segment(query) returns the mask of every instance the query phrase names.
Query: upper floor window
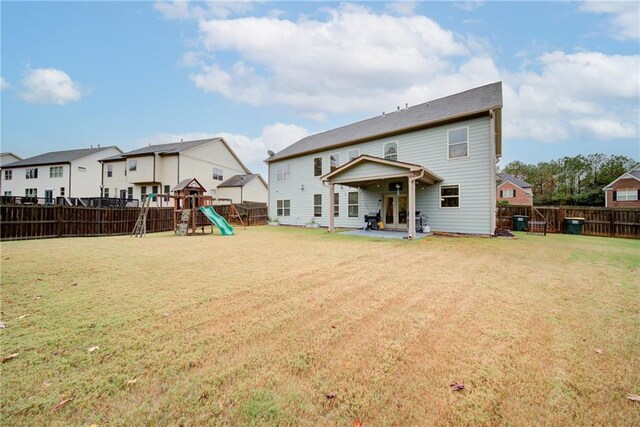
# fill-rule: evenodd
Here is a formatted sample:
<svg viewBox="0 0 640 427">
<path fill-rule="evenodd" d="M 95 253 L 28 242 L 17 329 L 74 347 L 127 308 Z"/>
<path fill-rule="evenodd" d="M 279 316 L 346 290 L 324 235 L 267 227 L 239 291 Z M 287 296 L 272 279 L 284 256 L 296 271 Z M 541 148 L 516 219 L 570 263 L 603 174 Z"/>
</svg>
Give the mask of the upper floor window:
<svg viewBox="0 0 640 427">
<path fill-rule="evenodd" d="M 290 169 L 290 163 L 287 163 L 283 164 L 277 165 L 276 169 L 277 181 L 286 181 L 290 180 L 291 176 Z"/>
<path fill-rule="evenodd" d="M 440 186 L 440 207 L 446 208 L 453 207 L 459 207 L 459 185 L 449 185 L 445 186 Z"/>
<path fill-rule="evenodd" d="M 128 170 L 131 171 L 136 171 L 137 169 L 137 160 L 135 159 L 131 159 L 133 160 L 129 160 L 129 165 Z"/>
<path fill-rule="evenodd" d="M 322 157 L 315 157 L 314 160 L 314 176 L 321 176 L 322 174 Z"/>
<path fill-rule="evenodd" d="M 113 165 L 107 165 L 107 177 L 112 177 L 113 175 Z"/>
<path fill-rule="evenodd" d="M 212 175 L 213 180 L 216 180 L 223 181 L 223 170 L 219 168 L 213 167 L 215 168 L 212 168 L 213 177 Z"/>
<path fill-rule="evenodd" d="M 63 177 L 63 167 L 61 166 L 53 166 L 55 167 L 50 167 L 50 178 L 56 178 Z"/>
<path fill-rule="evenodd" d="M 614 192 L 615 195 L 616 193 L 616 198 L 614 198 L 614 200 L 621 201 L 634 201 L 638 200 L 638 191 L 640 190 L 632 189 L 622 189 Z"/>
<path fill-rule="evenodd" d="M 383 149 L 384 159 L 389 160 L 397 161 L 398 159 L 398 142 L 389 142 L 385 144 L 384 145 Z"/>
<path fill-rule="evenodd" d="M 38 168 L 29 168 L 25 170 L 26 174 L 26 179 L 34 179 L 38 178 Z"/>
<path fill-rule="evenodd" d="M 514 189 L 505 189 L 500 191 L 500 194 L 502 198 L 514 198 L 516 195 L 516 190 Z"/>
<path fill-rule="evenodd" d="M 347 154 L 348 161 L 350 161 L 358 157 L 359 155 L 359 149 L 353 149 L 348 151 L 348 156 Z"/>
<path fill-rule="evenodd" d="M 339 166 L 339 153 L 335 153 L 330 155 L 330 170 L 332 171 L 338 168 Z"/>
<path fill-rule="evenodd" d="M 461 127 L 463 128 L 452 129 L 448 131 L 448 158 L 451 159 L 464 157 L 468 157 L 468 127 Z"/>
<path fill-rule="evenodd" d="M 12 180 L 12 170 L 5 170 L 4 173 L 4 180 Z"/>
</svg>

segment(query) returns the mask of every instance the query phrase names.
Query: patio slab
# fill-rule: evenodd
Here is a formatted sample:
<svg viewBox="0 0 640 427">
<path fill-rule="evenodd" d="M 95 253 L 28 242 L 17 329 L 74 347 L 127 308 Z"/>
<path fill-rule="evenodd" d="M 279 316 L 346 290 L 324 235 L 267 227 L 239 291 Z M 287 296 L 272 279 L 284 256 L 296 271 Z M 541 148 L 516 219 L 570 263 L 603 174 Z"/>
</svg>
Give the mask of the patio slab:
<svg viewBox="0 0 640 427">
<path fill-rule="evenodd" d="M 343 235 L 358 236 L 377 238 L 383 238 L 402 239 L 407 237 L 407 232 L 403 231 L 376 230 L 359 230 L 352 230 L 341 232 L 339 233 Z M 427 237 L 431 235 L 431 233 L 416 233 L 415 240 Z"/>
</svg>

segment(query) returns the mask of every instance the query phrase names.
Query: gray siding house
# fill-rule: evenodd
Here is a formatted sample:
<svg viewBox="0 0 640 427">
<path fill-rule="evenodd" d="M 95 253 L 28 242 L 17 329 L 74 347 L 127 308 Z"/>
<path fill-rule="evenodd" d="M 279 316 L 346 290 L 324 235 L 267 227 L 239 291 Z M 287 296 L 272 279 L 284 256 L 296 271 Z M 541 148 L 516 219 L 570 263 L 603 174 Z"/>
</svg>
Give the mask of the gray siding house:
<svg viewBox="0 0 640 427">
<path fill-rule="evenodd" d="M 501 155 L 501 129 L 502 85 L 498 82 L 449 96 L 306 137 L 267 159 L 269 170 L 269 217 L 277 217 L 282 225 L 303 225 L 312 221 L 333 231 L 335 227 L 364 227 L 365 215 L 379 213 L 386 229 L 406 230 L 409 238 L 415 237 L 415 223 L 416 211 L 425 216 L 431 230 L 476 234 L 493 234 L 495 225 L 496 185 L 496 162 Z"/>
</svg>

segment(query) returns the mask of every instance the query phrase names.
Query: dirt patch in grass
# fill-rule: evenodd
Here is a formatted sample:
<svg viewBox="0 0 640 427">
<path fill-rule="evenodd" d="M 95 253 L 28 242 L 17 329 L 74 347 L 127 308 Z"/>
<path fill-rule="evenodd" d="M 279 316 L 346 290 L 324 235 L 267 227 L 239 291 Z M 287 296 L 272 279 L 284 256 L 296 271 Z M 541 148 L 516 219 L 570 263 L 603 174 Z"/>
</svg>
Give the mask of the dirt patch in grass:
<svg viewBox="0 0 640 427">
<path fill-rule="evenodd" d="M 349 425 L 358 418 L 366 425 L 493 424 L 603 424 L 640 425 L 640 407 L 625 396 L 640 393 L 640 242 L 579 236 L 533 236 L 518 232 L 518 239 L 432 238 L 410 241 L 357 238 L 313 230 L 282 227 L 241 228 L 236 236 L 176 237 L 167 232 L 138 239 L 126 237 L 9 242 L 1 244 L 1 321 L 7 326 L 0 330 L 1 356 L 19 355 L 0 365 L 2 403 L 0 424 L 115 425 L 162 424 L 258 424 Z M 451 391 L 450 383 L 464 383 L 464 391 Z M 69 402 L 52 412 L 55 406 L 69 398 Z"/>
</svg>

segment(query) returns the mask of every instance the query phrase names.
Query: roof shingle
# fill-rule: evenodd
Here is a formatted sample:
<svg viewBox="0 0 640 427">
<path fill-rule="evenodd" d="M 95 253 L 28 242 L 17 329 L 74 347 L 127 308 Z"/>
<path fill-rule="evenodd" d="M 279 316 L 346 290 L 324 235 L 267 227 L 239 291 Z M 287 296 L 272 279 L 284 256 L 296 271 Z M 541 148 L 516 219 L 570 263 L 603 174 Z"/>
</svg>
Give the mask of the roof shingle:
<svg viewBox="0 0 640 427">
<path fill-rule="evenodd" d="M 107 149 L 113 148 L 120 149 L 115 146 L 106 146 L 104 147 L 58 151 L 50 152 L 17 161 L 3 166 L 3 168 L 7 168 L 54 164 L 67 163 L 72 161 Z"/>
</svg>

